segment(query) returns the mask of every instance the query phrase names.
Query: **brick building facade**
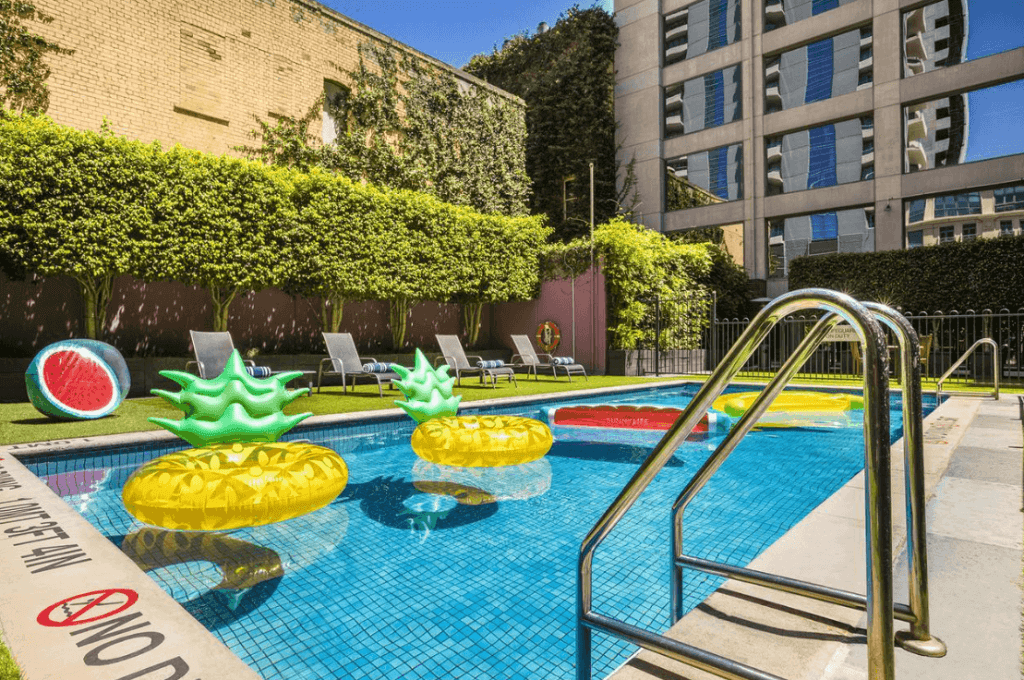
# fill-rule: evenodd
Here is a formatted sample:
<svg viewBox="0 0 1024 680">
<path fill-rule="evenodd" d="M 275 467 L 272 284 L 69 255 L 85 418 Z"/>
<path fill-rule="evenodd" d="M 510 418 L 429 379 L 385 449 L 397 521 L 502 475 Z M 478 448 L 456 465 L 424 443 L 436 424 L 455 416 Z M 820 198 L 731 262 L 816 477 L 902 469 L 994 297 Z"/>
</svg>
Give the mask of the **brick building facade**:
<svg viewBox="0 0 1024 680">
<path fill-rule="evenodd" d="M 369 41 L 392 46 L 454 73 L 461 80 L 508 98 L 512 96 L 474 77 L 415 50 L 315 2 L 304 0 L 35 0 L 38 8 L 56 19 L 48 25 L 32 24 L 31 29 L 76 52 L 70 56 L 52 55 L 47 58 L 51 66 L 49 115 L 58 123 L 85 130 L 98 130 L 106 117 L 114 133 L 143 141 L 157 140 L 166 146 L 177 144 L 215 154 L 233 153 L 232 148 L 252 141 L 247 135 L 256 127 L 254 116 L 267 120 L 277 116 L 302 116 L 323 92 L 327 82 L 347 83 L 346 73 L 357 65 L 360 44 Z"/>
</svg>

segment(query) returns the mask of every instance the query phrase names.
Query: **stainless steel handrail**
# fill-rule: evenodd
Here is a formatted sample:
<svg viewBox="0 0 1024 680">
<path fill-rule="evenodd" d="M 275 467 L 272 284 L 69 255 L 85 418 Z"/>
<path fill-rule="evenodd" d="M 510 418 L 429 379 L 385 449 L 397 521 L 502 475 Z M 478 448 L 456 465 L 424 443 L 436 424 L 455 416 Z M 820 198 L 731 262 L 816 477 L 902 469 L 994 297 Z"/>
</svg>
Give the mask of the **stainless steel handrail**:
<svg viewBox="0 0 1024 680">
<path fill-rule="evenodd" d="M 856 330 L 864 346 L 864 367 L 865 497 L 867 554 L 866 558 L 868 670 L 871 680 L 893 680 L 893 631 L 892 558 L 888 378 L 888 357 L 884 334 L 873 314 L 863 305 L 845 294 L 822 289 L 805 289 L 778 297 L 757 315 L 661 441 L 584 539 L 578 561 L 577 618 L 577 680 L 591 680 L 592 630 L 607 632 L 643 647 L 732 680 L 766 680 L 775 676 L 714 654 L 638 628 L 592 611 L 592 569 L 594 552 L 670 458 L 777 322 L 791 313 L 809 309 L 822 309 L 832 313 L 818 322 L 780 372 L 757 399 L 716 452 L 729 453 L 742 435 L 733 437 L 733 432 L 749 430 L 784 385 L 780 376 L 795 374 L 800 365 L 799 355 L 809 355 L 833 325 L 844 319 Z M 712 455 L 688 486 L 700 484 L 717 469 Z"/>
<path fill-rule="evenodd" d="M 944 643 L 929 633 L 925 512 L 920 344 L 916 333 L 907 320 L 891 308 L 875 303 L 864 303 L 878 321 L 890 328 L 897 337 L 901 353 L 901 381 L 906 387 L 903 400 L 906 507 L 908 530 L 908 580 L 910 584 L 910 605 L 894 604 L 894 617 L 911 623 L 911 630 L 898 632 L 896 637 L 902 647 L 920 655 L 940 657 L 947 653 Z M 735 446 L 756 422 L 785 385 L 813 353 L 824 336 L 840 319 L 832 315 L 827 317 L 808 335 L 741 421 L 730 433 L 676 500 L 673 509 L 672 621 L 678 621 L 683 616 L 682 569 L 688 567 L 856 609 L 866 609 L 867 602 L 864 596 L 824 586 L 704 560 L 682 554 L 682 526 L 683 512 L 714 471 L 723 464 Z"/>
<path fill-rule="evenodd" d="M 943 382 L 981 345 L 986 344 L 991 345 L 993 349 L 994 377 L 994 387 L 993 398 L 999 400 L 1000 372 L 1001 374 L 1000 350 L 999 346 L 992 338 L 982 338 L 975 342 L 954 364 L 938 381 L 936 389 L 936 397 L 940 396 Z"/>
</svg>

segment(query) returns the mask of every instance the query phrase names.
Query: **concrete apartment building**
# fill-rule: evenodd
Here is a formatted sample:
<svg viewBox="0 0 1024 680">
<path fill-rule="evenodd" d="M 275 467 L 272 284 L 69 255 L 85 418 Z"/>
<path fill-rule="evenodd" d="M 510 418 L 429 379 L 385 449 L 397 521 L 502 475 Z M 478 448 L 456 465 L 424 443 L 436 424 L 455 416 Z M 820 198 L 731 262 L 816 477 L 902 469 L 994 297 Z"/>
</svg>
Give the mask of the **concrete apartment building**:
<svg viewBox="0 0 1024 680">
<path fill-rule="evenodd" d="M 361 43 L 386 44 L 455 75 L 468 87 L 483 87 L 501 97 L 519 99 L 311 0 L 35 0 L 39 9 L 55 18 L 51 24 L 32 24 L 31 28 L 76 53 L 47 57 L 51 67 L 49 116 L 57 122 L 79 129 L 98 130 L 106 118 L 114 132 L 134 139 L 181 145 L 214 154 L 237 153 L 233 147 L 253 143 L 248 133 L 256 126 L 255 115 L 268 122 L 279 116 L 302 117 L 321 94 L 337 96 L 345 91 L 348 72 L 357 65 Z M 329 141 L 334 135 L 334 125 L 325 117 L 322 130 Z"/>
<path fill-rule="evenodd" d="M 744 263 L 750 276 L 772 297 L 788 290 L 788 265 L 794 258 L 837 252 L 868 252 L 926 245 L 935 242 L 1022 233 L 1024 216 L 1024 153 L 965 163 L 970 118 L 967 93 L 1024 78 L 1024 47 L 966 62 L 969 19 L 966 0 L 615 0 L 620 45 L 616 54 L 616 110 L 621 162 L 635 158 L 643 224 L 662 232 L 742 224 Z"/>
</svg>

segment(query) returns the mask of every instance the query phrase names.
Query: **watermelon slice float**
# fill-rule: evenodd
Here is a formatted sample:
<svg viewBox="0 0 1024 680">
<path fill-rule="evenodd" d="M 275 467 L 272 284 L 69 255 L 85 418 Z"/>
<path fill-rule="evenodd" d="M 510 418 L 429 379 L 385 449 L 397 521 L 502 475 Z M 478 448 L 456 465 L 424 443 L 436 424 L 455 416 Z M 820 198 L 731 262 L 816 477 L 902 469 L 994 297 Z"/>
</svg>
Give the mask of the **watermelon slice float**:
<svg viewBox="0 0 1024 680">
<path fill-rule="evenodd" d="M 83 420 L 100 418 L 110 414 L 121 404 L 130 387 L 130 380 L 126 363 L 116 348 L 101 342 L 88 340 L 70 340 L 49 345 L 37 354 L 26 372 L 26 386 L 29 398 L 35 408 L 44 414 L 58 419 Z"/>
</svg>

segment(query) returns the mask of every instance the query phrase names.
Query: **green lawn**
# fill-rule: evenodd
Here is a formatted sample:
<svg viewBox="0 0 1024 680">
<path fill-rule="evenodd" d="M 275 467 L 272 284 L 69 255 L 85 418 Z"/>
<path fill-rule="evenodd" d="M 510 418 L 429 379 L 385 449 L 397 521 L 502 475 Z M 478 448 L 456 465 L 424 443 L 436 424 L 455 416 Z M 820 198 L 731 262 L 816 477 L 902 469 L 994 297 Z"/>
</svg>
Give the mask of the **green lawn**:
<svg viewBox="0 0 1024 680">
<path fill-rule="evenodd" d="M 0 640 L 0 680 L 20 680 L 22 677 L 20 672 L 13 660 L 8 649 L 1 638 Z"/>
<path fill-rule="evenodd" d="M 115 434 L 162 429 L 146 421 L 148 417 L 178 418 L 182 413 L 159 397 L 127 399 L 113 415 L 98 420 L 58 422 L 42 415 L 29 402 L 0 404 L 0 444 L 10 444 Z M 670 380 L 666 378 L 606 376 L 592 376 L 587 381 L 576 377 L 571 384 L 563 378 L 557 381 L 549 377 L 536 380 L 519 376 L 517 388 L 502 380 L 496 389 L 481 386 L 475 379 L 464 379 L 461 388 L 455 388 L 454 393 L 463 396 L 463 403 L 486 399 L 564 392 L 574 390 L 626 385 L 637 385 Z M 342 394 L 341 386 L 324 387 L 322 393 L 297 399 L 284 409 L 287 414 L 306 412 L 322 415 L 394 408 L 394 401 L 403 398 L 398 390 L 384 390 L 384 398 L 379 397 L 376 385 L 360 384 L 354 393 Z"/>
<path fill-rule="evenodd" d="M 42 415 L 28 402 L 0 404 L 0 445 L 125 433 L 161 429 L 147 421 L 148 417 L 179 418 L 181 413 L 162 399 L 152 397 L 126 400 L 113 415 L 99 420 L 58 422 Z M 502 380 L 496 389 L 481 386 L 474 378 L 464 380 L 462 388 L 455 388 L 455 395 L 463 395 L 463 403 L 486 399 L 564 392 L 574 390 L 627 385 L 639 385 L 680 378 L 593 376 L 586 381 L 576 377 L 571 384 L 564 379 L 555 380 L 550 377 L 533 380 L 520 375 L 517 388 Z M 402 398 L 399 391 L 385 389 L 385 398 L 379 398 L 376 385 L 360 384 L 354 393 L 342 394 L 340 386 L 324 387 L 322 393 L 297 399 L 284 410 L 289 414 L 309 411 L 317 415 L 322 415 L 394 408 L 394 400 Z M 793 382 L 828 387 L 861 385 L 860 380 L 807 380 L 798 376 Z M 944 394 L 963 392 L 986 394 L 992 392 L 990 387 L 968 387 L 960 385 L 947 385 Z M 932 379 L 923 381 L 924 392 L 934 391 L 936 382 Z M 1021 387 L 1004 388 L 1005 393 L 1022 393 Z M 736 381 L 749 382 L 767 382 L 740 376 Z M 707 376 L 696 375 L 689 379 L 702 380 Z"/>
</svg>

